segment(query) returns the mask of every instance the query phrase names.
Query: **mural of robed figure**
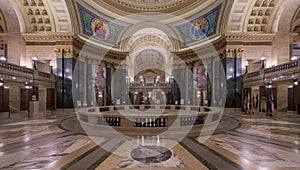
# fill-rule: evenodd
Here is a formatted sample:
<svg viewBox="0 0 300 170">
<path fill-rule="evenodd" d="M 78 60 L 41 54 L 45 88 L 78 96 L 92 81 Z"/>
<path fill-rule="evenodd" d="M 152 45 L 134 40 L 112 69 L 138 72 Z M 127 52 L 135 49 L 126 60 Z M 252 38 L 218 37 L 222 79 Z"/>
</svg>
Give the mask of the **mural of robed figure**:
<svg viewBox="0 0 300 170">
<path fill-rule="evenodd" d="M 106 29 L 103 22 L 101 20 L 98 24 L 97 23 L 94 29 L 94 30 L 96 37 L 100 38 L 101 39 L 105 39 L 106 31 Z"/>
<path fill-rule="evenodd" d="M 193 22 L 192 34 L 193 34 L 195 39 L 199 39 L 205 36 L 206 36 L 206 34 L 208 30 L 208 24 L 206 20 L 202 18 L 198 19 Z"/>
</svg>

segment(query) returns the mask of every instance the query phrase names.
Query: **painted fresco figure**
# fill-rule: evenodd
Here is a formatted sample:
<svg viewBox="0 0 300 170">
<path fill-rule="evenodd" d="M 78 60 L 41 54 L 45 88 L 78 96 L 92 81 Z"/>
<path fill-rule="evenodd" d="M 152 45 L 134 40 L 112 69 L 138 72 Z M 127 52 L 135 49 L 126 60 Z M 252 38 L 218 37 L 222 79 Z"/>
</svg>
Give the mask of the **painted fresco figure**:
<svg viewBox="0 0 300 170">
<path fill-rule="evenodd" d="M 101 20 L 98 24 L 96 24 L 94 31 L 96 36 L 101 39 L 105 39 L 106 31 L 106 27 L 105 29 L 104 24 Z"/>
<path fill-rule="evenodd" d="M 104 68 L 101 66 L 99 66 L 96 71 L 95 86 L 99 88 L 105 88 L 106 86 L 106 78 L 104 76 Z"/>
<path fill-rule="evenodd" d="M 195 77 L 196 75 L 197 87 L 199 88 L 203 88 L 207 87 L 207 75 L 206 70 L 204 66 L 198 68 L 196 69 L 196 73 Z"/>
<path fill-rule="evenodd" d="M 192 30 L 192 34 L 194 34 L 196 40 L 197 39 L 198 39 L 204 36 L 206 36 L 206 26 L 204 22 L 202 22 L 204 21 L 199 19 L 193 22 L 193 26 L 194 28 Z"/>
</svg>

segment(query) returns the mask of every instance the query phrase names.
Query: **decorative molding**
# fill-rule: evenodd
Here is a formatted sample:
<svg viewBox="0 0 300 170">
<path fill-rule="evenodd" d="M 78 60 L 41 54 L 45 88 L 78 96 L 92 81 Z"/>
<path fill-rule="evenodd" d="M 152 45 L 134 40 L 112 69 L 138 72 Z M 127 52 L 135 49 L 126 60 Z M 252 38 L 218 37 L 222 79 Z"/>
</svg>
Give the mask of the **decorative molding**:
<svg viewBox="0 0 300 170">
<path fill-rule="evenodd" d="M 244 34 L 238 33 L 236 34 L 226 34 L 225 37 L 226 41 L 273 41 L 275 39 L 276 35 L 277 34 Z"/>
<path fill-rule="evenodd" d="M 53 23 L 54 23 L 51 12 L 48 8 L 48 5 L 46 1 L 44 0 L 19 0 L 19 3 L 22 8 L 23 8 L 25 17 L 27 17 L 27 19 L 29 27 L 27 27 L 27 32 L 55 32 L 55 28 Z"/>
<path fill-rule="evenodd" d="M 58 41 L 73 41 L 74 37 L 74 35 L 72 34 L 22 34 L 22 36 L 26 42 L 41 42 Z"/>
<path fill-rule="evenodd" d="M 271 23 L 270 20 L 271 16 L 275 14 L 273 13 L 276 13 L 275 6 L 277 5 L 278 1 L 279 0 L 256 0 L 254 7 L 253 5 L 250 11 L 249 9 L 250 15 L 247 23 L 247 32 L 268 32 L 268 24 Z"/>
<path fill-rule="evenodd" d="M 73 49 L 61 49 L 59 48 L 54 50 L 56 54 L 56 57 L 59 58 L 72 58 L 77 59 L 79 55 L 79 53 Z"/>
</svg>

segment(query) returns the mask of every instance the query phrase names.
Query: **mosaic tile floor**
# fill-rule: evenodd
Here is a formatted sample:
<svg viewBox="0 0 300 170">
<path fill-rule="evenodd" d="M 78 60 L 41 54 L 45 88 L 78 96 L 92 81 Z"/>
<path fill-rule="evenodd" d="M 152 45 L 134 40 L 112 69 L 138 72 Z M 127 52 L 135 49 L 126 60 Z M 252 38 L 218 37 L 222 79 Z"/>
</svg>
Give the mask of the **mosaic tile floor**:
<svg viewBox="0 0 300 170">
<path fill-rule="evenodd" d="M 22 115 L 17 119 L 0 116 L 0 169 L 6 170 L 21 169 L 72 169 L 76 170 L 87 169 L 110 170 L 135 170 L 140 169 L 145 170 L 149 169 L 158 170 L 188 170 L 211 169 L 255 169 L 259 170 L 266 169 L 300 169 L 300 115 L 296 115 L 292 113 L 274 113 L 272 118 L 259 113 L 248 115 L 241 113 L 225 113 L 219 126 L 215 133 L 203 143 L 199 142 L 204 140 L 200 137 L 194 136 L 187 136 L 181 141 L 177 141 L 173 139 L 161 137 L 159 141 L 156 137 L 145 137 L 142 142 L 140 138 L 131 138 L 125 139 L 113 137 L 94 137 L 92 141 L 80 127 L 79 123 L 75 120 L 76 115 L 71 113 L 57 113 L 46 118 L 33 120 L 25 117 L 21 119 Z"/>
</svg>

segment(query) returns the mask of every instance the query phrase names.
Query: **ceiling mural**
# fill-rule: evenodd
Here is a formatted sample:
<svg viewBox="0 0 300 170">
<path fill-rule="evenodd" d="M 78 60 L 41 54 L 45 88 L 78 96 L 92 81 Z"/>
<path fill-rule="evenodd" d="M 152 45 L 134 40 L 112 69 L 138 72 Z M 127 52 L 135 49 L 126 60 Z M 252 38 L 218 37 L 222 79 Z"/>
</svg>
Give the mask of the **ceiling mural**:
<svg viewBox="0 0 300 170">
<path fill-rule="evenodd" d="M 182 39 L 183 43 L 188 44 L 195 42 L 204 38 L 205 37 L 209 37 L 215 34 L 216 34 L 219 16 L 222 4 L 221 4 L 209 12 L 202 16 L 200 16 L 190 21 L 190 22 L 179 25 L 176 26 L 177 31 L 179 32 Z"/>
<path fill-rule="evenodd" d="M 124 26 L 119 25 L 115 23 L 113 23 L 103 17 L 97 15 L 84 8 L 84 7 L 79 4 L 77 4 L 80 13 L 80 17 L 84 35 L 92 36 L 98 40 L 106 42 L 112 45 L 115 45 L 118 41 L 119 36 L 122 31 L 124 28 Z"/>
</svg>

